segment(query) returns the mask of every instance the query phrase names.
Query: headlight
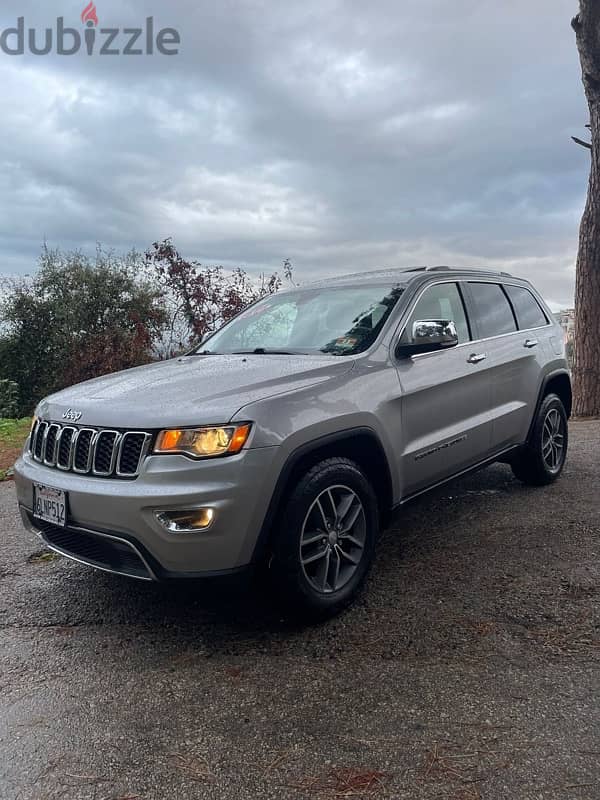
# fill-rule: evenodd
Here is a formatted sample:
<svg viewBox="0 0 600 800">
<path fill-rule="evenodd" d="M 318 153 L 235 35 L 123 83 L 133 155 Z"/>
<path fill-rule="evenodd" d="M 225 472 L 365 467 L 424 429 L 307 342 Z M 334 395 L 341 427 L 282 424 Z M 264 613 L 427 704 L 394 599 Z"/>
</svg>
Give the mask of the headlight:
<svg viewBox="0 0 600 800">
<path fill-rule="evenodd" d="M 197 458 L 236 454 L 241 450 L 247 439 L 251 428 L 249 423 L 220 426 L 215 426 L 186 429 L 174 429 L 164 430 L 159 433 L 154 449 L 154 453 L 183 453 Z"/>
</svg>

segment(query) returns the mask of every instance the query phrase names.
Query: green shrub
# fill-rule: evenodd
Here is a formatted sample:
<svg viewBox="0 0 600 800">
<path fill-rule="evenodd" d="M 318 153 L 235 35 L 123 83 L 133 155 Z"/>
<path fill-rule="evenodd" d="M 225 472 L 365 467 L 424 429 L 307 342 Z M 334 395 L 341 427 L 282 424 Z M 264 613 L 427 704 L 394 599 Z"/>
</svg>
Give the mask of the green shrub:
<svg viewBox="0 0 600 800">
<path fill-rule="evenodd" d="M 0 379 L 0 418 L 14 418 L 18 416 L 20 403 L 19 387 L 17 383 L 8 379 Z"/>
<path fill-rule="evenodd" d="M 122 259 L 98 249 L 95 261 L 78 252 L 65 253 L 44 248 L 38 272 L 32 277 L 14 281 L 6 286 L 1 304 L 2 328 L 0 335 L 0 378 L 18 383 L 18 408 L 10 416 L 30 414 L 41 398 L 64 387 L 96 376 L 146 363 L 153 359 L 153 344 L 161 335 L 165 320 L 159 290 L 140 273 L 141 261 L 134 253 Z"/>
</svg>

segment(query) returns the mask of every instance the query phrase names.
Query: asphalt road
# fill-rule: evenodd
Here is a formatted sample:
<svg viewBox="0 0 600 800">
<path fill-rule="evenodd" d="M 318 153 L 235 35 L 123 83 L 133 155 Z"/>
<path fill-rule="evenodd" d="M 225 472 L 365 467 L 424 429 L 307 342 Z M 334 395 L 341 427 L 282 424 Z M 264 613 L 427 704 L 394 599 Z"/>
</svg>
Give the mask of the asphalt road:
<svg viewBox="0 0 600 800">
<path fill-rule="evenodd" d="M 0 799 L 141 800 L 372 797 L 462 800 L 600 798 L 600 421 L 571 425 L 572 447 L 567 471 L 555 486 L 538 490 L 521 487 L 505 466 L 496 466 L 422 498 L 403 511 L 381 543 L 376 569 L 358 604 L 338 619 L 314 628 L 293 627 L 264 599 L 201 591 L 195 586 L 157 586 L 106 575 L 61 558 L 45 560 L 38 541 L 18 525 L 13 485 L 0 484 Z"/>
</svg>

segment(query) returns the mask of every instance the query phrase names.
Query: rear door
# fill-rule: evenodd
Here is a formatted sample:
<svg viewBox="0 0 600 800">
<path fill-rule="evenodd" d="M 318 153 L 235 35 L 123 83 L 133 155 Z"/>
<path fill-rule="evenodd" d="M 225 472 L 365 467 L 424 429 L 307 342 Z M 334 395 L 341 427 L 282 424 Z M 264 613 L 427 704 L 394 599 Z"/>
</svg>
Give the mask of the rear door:
<svg viewBox="0 0 600 800">
<path fill-rule="evenodd" d="M 497 452 L 512 445 L 522 443 L 526 438 L 538 392 L 543 344 L 536 332 L 537 323 L 542 323 L 542 328 L 549 324 L 545 314 L 531 293 L 524 287 L 496 282 L 495 281 L 468 281 L 464 288 L 465 297 L 474 328 L 487 354 L 486 367 L 491 383 L 491 443 L 493 451 Z"/>
<path fill-rule="evenodd" d="M 442 319 L 455 321 L 459 336 L 459 345 L 446 350 L 416 355 L 410 358 L 394 359 L 401 386 L 402 441 L 399 458 L 400 475 L 404 496 L 409 495 L 452 475 L 486 457 L 491 448 L 490 393 L 489 376 L 473 338 L 461 291 L 456 281 L 446 281 L 427 286 L 417 299 L 400 336 L 407 336 L 415 320 Z"/>
<path fill-rule="evenodd" d="M 545 363 L 553 349 L 550 341 L 553 331 L 553 327 L 545 311 L 530 290 L 525 286 L 505 283 L 504 289 L 515 314 L 519 331 L 517 335 L 511 337 L 514 343 L 513 356 L 519 365 L 517 382 L 512 388 L 512 403 L 515 409 L 514 413 L 508 416 L 500 417 L 494 422 L 493 436 L 498 446 L 514 443 L 522 443 L 526 439 L 537 402 L 541 379 Z"/>
</svg>

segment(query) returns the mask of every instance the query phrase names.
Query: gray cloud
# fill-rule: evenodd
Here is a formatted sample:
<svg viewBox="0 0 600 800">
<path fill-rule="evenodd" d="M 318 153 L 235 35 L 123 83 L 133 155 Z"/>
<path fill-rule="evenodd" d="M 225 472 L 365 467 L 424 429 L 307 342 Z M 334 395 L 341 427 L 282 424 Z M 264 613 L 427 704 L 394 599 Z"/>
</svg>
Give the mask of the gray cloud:
<svg viewBox="0 0 600 800">
<path fill-rule="evenodd" d="M 181 52 L 175 57 L 0 56 L 4 108 L 0 158 L 0 268 L 7 273 L 31 271 L 42 240 L 91 250 L 97 240 L 120 251 L 171 235 L 185 253 L 209 262 L 241 263 L 253 270 L 274 268 L 291 256 L 299 280 L 371 267 L 424 263 L 489 264 L 531 277 L 553 304 L 568 304 L 572 300 L 577 228 L 584 200 L 589 156 L 569 141 L 587 120 L 569 14 L 576 11 L 561 0 L 422 2 L 305 0 L 302 4 L 251 1 L 196 4 L 97 0 L 100 25 L 127 27 L 154 15 L 157 27 L 174 26 L 182 33 Z M 83 3 L 68 2 L 58 9 L 12 0 L 0 11 L 0 28 L 24 14 L 27 26 L 53 26 L 56 12 L 77 29 Z"/>
</svg>

